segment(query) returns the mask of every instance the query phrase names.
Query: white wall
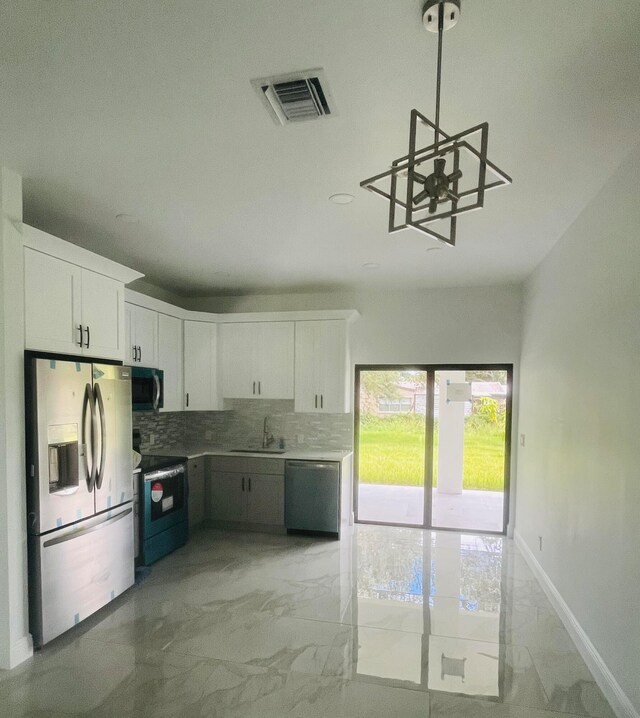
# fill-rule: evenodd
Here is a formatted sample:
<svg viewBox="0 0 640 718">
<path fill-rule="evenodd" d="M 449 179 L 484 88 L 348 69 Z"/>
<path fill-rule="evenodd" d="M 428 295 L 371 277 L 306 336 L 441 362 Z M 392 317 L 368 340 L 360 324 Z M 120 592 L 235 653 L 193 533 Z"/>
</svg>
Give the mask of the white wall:
<svg viewBox="0 0 640 718">
<path fill-rule="evenodd" d="M 431 290 L 364 290 L 309 294 L 263 295 L 233 297 L 186 299 L 182 304 L 192 310 L 232 312 L 271 311 L 356 308 L 361 312 L 361 318 L 353 324 L 351 334 L 352 358 L 355 363 L 446 363 L 517 362 L 520 352 L 521 310 L 521 289 L 515 286 L 437 289 Z"/>
<path fill-rule="evenodd" d="M 0 168 L 0 669 L 13 667 L 30 655 L 32 648 L 28 632 L 27 577 L 24 428 L 23 353 L 24 344 L 22 242 L 18 228 L 22 219 L 22 184 L 19 176 L 5 168 Z"/>
<path fill-rule="evenodd" d="M 517 529 L 638 712 L 640 711 L 640 165 L 639 146 L 534 272 L 526 286 L 520 384 L 519 431 L 526 435 L 526 446 L 519 449 L 518 471 Z M 538 536 L 543 536 L 543 552 L 538 550 Z"/>
</svg>

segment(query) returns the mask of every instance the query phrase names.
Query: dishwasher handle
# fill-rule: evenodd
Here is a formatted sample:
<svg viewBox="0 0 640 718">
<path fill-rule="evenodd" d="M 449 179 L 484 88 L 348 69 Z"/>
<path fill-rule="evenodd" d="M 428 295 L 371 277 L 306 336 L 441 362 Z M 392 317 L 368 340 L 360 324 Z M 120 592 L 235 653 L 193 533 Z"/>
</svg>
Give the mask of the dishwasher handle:
<svg viewBox="0 0 640 718">
<path fill-rule="evenodd" d="M 290 461 L 286 461 L 285 468 L 321 469 L 327 469 L 337 471 L 339 470 L 339 466 L 337 462 L 325 463 L 318 463 L 304 460 L 298 461 L 288 460 Z"/>
</svg>

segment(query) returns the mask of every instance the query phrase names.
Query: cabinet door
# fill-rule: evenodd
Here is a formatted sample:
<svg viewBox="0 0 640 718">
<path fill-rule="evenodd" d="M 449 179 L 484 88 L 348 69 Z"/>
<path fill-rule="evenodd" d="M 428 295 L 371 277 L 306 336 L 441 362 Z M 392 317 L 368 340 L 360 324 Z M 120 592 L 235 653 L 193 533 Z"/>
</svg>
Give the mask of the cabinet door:
<svg viewBox="0 0 640 718">
<path fill-rule="evenodd" d="M 138 354 L 140 365 L 147 367 L 158 368 L 158 313 L 152 310 L 141 307 L 135 307 L 135 321 L 136 343 L 139 348 Z"/>
<path fill-rule="evenodd" d="M 284 525 L 284 477 L 280 475 L 251 474 L 246 477 L 247 499 L 247 522 L 270 525 Z"/>
<path fill-rule="evenodd" d="M 132 305 L 131 310 L 132 333 L 133 343 L 137 348 L 137 363 L 141 366 L 154 368 L 158 368 L 158 313 L 154 311 L 140 306 Z"/>
<path fill-rule="evenodd" d="M 292 399 L 294 395 L 294 322 L 263 322 L 258 324 L 256 335 L 258 339 L 257 347 L 258 381 L 258 394 L 260 398 L 271 399 Z"/>
<path fill-rule="evenodd" d="M 348 411 L 348 396 L 349 388 L 347 384 L 348 379 L 347 370 L 347 329 L 346 322 L 341 320 L 328 320 L 319 322 L 317 327 L 318 335 L 315 349 L 317 354 L 319 375 L 317 379 L 317 384 L 320 395 L 320 410 L 327 413 L 343 413 Z"/>
<path fill-rule="evenodd" d="M 294 411 L 299 412 L 314 412 L 318 410 L 318 397 L 319 391 L 317 383 L 318 365 L 318 360 L 316 352 L 317 322 L 311 321 L 295 322 L 295 396 Z"/>
<path fill-rule="evenodd" d="M 184 321 L 184 375 L 185 409 L 189 411 L 198 411 L 217 410 L 222 409 L 221 405 L 217 371 L 217 326 L 213 323 L 190 321 Z"/>
<path fill-rule="evenodd" d="M 135 346 L 135 334 L 133 314 L 134 305 L 125 302 L 125 362 L 132 365 L 137 363 L 137 349 Z"/>
<path fill-rule="evenodd" d="M 223 396 L 227 398 L 257 398 L 258 394 L 257 345 L 257 332 L 260 325 L 255 323 L 230 323 L 221 325 L 222 361 L 222 385 Z"/>
<path fill-rule="evenodd" d="M 81 269 L 74 265 L 26 247 L 24 253 L 25 293 L 25 347 L 29 349 L 72 354 L 82 354 L 79 326 L 81 322 Z"/>
<path fill-rule="evenodd" d="M 158 314 L 158 368 L 164 371 L 164 408 L 160 411 L 183 411 L 184 384 L 183 375 L 183 337 L 182 320 L 163 314 Z"/>
<path fill-rule="evenodd" d="M 82 323 L 85 328 L 85 339 L 84 354 L 95 357 L 125 360 L 125 345 L 124 286 L 121 282 L 89 270 L 82 269 Z"/>
<path fill-rule="evenodd" d="M 223 472 L 213 472 L 209 481 L 207 496 L 207 519 L 223 521 L 246 521 L 247 511 L 247 503 L 246 499 L 247 493 L 243 488 L 243 481 L 247 484 L 242 474 Z"/>
<path fill-rule="evenodd" d="M 189 521 L 190 527 L 195 527 L 203 521 L 204 517 L 205 489 L 204 458 L 193 459 L 188 461 L 187 469 L 188 473 L 189 497 L 188 501 Z"/>
</svg>

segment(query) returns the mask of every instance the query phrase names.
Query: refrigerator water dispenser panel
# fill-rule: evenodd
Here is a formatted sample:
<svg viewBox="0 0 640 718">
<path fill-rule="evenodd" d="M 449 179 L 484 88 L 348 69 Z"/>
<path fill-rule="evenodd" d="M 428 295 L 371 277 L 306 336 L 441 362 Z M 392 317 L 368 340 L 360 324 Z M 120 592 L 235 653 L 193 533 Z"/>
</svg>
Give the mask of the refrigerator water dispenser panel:
<svg viewBox="0 0 640 718">
<path fill-rule="evenodd" d="M 49 493 L 58 493 L 63 491 L 69 493 L 77 489 L 79 484 L 79 455 L 78 428 L 77 424 L 64 424 L 62 425 L 50 425 L 47 432 L 48 436 L 48 459 L 49 481 Z"/>
</svg>

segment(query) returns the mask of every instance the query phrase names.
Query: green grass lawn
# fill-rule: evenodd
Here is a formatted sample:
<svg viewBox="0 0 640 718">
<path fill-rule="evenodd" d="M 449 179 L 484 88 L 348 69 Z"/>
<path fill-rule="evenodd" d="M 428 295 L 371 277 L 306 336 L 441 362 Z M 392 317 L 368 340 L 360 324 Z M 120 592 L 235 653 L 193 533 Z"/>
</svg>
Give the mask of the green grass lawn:
<svg viewBox="0 0 640 718">
<path fill-rule="evenodd" d="M 360 427 L 359 480 L 364 483 L 413 486 L 423 485 L 424 476 L 424 418 L 416 415 L 396 415 L 383 418 L 363 416 Z M 465 423 L 464 466 L 463 488 L 467 489 L 502 490 L 504 473 L 504 419 L 497 423 L 479 422 L 470 417 Z M 434 463 L 437 483 L 437 425 Z"/>
</svg>

